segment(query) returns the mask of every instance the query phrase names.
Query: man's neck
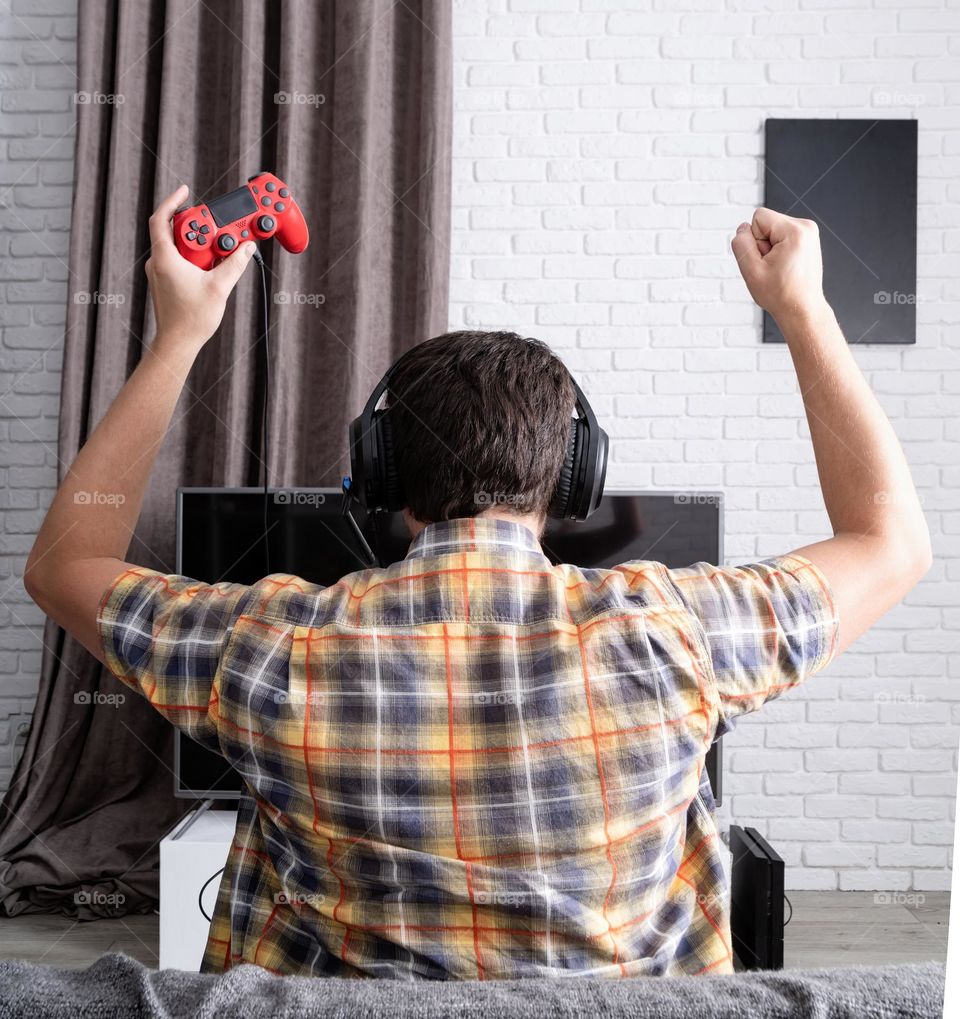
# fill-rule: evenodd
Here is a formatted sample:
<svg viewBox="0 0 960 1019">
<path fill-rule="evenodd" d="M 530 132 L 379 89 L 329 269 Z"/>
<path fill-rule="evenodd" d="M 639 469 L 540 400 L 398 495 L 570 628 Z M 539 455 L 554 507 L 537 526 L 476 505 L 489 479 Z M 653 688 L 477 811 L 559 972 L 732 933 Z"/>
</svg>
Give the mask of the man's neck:
<svg viewBox="0 0 960 1019">
<path fill-rule="evenodd" d="M 521 525 L 527 528 L 539 539 L 542 534 L 545 523 L 545 518 L 538 514 L 517 514 L 498 507 L 492 507 L 477 515 L 479 519 L 500 519 Z M 418 521 L 406 508 L 402 512 L 404 520 L 412 541 L 427 526 L 429 522 Z"/>
</svg>

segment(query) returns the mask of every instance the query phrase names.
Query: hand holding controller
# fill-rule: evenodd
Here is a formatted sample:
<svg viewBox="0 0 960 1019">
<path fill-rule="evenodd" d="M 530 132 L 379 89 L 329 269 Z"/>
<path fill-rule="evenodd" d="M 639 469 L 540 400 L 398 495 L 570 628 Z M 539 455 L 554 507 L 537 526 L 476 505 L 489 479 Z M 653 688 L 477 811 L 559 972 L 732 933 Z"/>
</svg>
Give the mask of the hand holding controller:
<svg viewBox="0 0 960 1019">
<path fill-rule="evenodd" d="M 175 214 L 173 226 L 175 244 L 181 255 L 199 268 L 208 270 L 238 249 L 242 243 L 276 237 L 287 252 L 300 253 L 308 246 L 309 234 L 305 219 L 288 186 L 271 173 L 262 172 L 250 178 L 246 184 L 210 202 L 198 204 Z"/>
</svg>

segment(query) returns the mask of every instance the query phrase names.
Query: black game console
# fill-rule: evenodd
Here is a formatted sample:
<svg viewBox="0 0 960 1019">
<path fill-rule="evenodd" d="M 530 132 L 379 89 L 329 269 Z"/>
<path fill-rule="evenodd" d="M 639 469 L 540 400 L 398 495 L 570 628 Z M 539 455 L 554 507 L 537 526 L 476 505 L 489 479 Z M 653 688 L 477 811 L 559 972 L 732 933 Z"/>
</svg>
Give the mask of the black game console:
<svg viewBox="0 0 960 1019">
<path fill-rule="evenodd" d="M 732 855 L 731 880 L 731 930 L 734 950 L 741 968 L 748 970 L 783 969 L 783 951 L 784 861 L 754 828 L 731 825 L 729 831 L 729 845 Z"/>
</svg>

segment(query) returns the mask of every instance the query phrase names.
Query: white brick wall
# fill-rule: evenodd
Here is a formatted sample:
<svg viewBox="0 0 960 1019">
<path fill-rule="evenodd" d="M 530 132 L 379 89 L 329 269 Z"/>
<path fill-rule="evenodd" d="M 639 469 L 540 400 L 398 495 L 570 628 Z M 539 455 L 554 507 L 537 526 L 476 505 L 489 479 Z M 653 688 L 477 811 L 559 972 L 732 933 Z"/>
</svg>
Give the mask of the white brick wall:
<svg viewBox="0 0 960 1019">
<path fill-rule="evenodd" d="M 33 710 L 42 651 L 43 617 L 26 595 L 21 582 L 24 560 L 56 484 L 57 419 L 67 288 L 67 265 L 73 172 L 76 0 L 9 0 L 0 14 L 0 516 L 0 790 L 6 789 Z"/>
<path fill-rule="evenodd" d="M 727 741 L 725 820 L 755 825 L 786 858 L 791 888 L 948 889 L 960 699 L 960 489 L 960 362 L 957 339 L 960 310 L 960 11 L 935 0 L 921 4 L 844 0 L 461 0 L 456 5 L 452 326 L 508 327 L 549 341 L 581 379 L 612 438 L 611 487 L 720 488 L 727 494 L 726 547 L 730 562 L 779 553 L 829 533 L 795 379 L 785 347 L 759 344 L 760 318 L 740 281 L 727 244 L 734 229 L 762 199 L 762 127 L 765 116 L 919 117 L 919 137 L 918 342 L 915 347 L 857 348 L 856 355 L 895 424 L 925 500 L 937 560 L 927 579 L 868 635 L 805 688 L 744 721 Z"/>
</svg>

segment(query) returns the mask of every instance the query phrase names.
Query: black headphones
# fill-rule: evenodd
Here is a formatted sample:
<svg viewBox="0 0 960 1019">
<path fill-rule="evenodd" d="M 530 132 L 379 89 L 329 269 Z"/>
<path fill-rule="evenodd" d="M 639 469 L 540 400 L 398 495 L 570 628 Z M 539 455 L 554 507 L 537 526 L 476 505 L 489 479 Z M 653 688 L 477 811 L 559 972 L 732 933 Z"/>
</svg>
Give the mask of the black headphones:
<svg viewBox="0 0 960 1019">
<path fill-rule="evenodd" d="M 386 392 L 396 364 L 387 372 L 372 392 L 361 414 L 350 424 L 351 494 L 369 511 L 398 511 L 406 505 L 402 485 L 398 475 L 389 412 L 377 407 Z M 608 436 L 600 426 L 586 398 L 576 382 L 571 379 L 575 393 L 576 418 L 572 419 L 567 451 L 554 494 L 547 515 L 558 519 L 585 520 L 597 509 L 603 492 L 607 464 Z"/>
</svg>

